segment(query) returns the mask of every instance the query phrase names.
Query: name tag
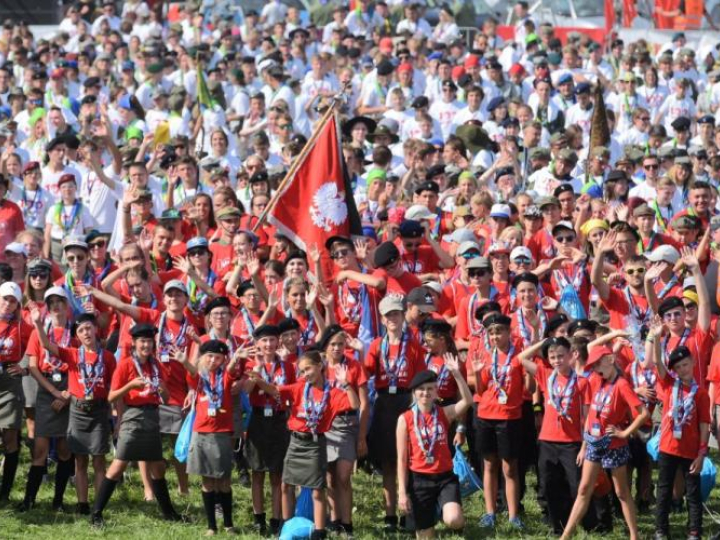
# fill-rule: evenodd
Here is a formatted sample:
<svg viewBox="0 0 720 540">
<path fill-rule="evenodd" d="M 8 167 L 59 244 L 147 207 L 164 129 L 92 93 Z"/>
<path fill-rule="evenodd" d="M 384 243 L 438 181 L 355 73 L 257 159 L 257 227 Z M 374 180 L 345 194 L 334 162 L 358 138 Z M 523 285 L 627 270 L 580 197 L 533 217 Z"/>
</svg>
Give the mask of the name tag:
<svg viewBox="0 0 720 540">
<path fill-rule="evenodd" d="M 266 406 L 264 409 L 264 416 L 267 417 L 272 417 L 273 415 L 273 408 L 270 406 Z"/>
<path fill-rule="evenodd" d="M 162 353 L 160 356 L 160 362 L 165 363 L 169 363 L 170 361 L 170 359 L 169 354 L 165 353 Z"/>
<path fill-rule="evenodd" d="M 590 433 L 593 437 L 599 437 L 601 434 L 601 428 L 600 424 L 596 422 L 595 424 L 594 422 L 591 428 Z"/>
<path fill-rule="evenodd" d="M 207 413 L 209 417 L 215 417 L 217 413 L 217 409 L 212 408 L 208 408 L 208 412 Z"/>
<path fill-rule="evenodd" d="M 62 375 L 59 373 L 57 372 L 52 374 L 52 381 L 55 382 L 61 382 L 62 378 Z"/>
<path fill-rule="evenodd" d="M 388 393 L 391 394 L 396 394 L 397 392 L 397 386 L 395 385 L 390 385 L 388 389 Z"/>
<path fill-rule="evenodd" d="M 93 400 L 94 396 L 95 395 L 91 392 L 87 393 L 86 392 L 84 399 L 87 401 L 89 401 Z"/>
</svg>

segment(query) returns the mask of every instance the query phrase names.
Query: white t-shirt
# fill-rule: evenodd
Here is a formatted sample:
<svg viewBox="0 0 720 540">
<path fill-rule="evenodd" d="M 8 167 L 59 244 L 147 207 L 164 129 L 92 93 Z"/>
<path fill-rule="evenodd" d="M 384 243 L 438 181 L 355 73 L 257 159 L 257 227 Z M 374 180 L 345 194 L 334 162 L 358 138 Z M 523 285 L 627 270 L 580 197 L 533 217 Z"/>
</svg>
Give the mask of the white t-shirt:
<svg viewBox="0 0 720 540">
<path fill-rule="evenodd" d="M 103 234 L 111 234 L 118 217 L 117 207 L 123 197 L 124 189 L 119 177 L 114 175 L 112 164 L 104 169 L 104 174 L 109 178 L 115 181 L 115 186 L 114 190 L 101 181 L 93 171 L 87 170 L 83 175 L 83 183 L 79 196 L 89 211 L 94 221 L 94 227 Z"/>
<path fill-rule="evenodd" d="M 59 199 L 59 189 L 57 183 L 61 176 L 69 173 L 75 175 L 78 191 L 82 186 L 82 177 L 78 170 L 73 167 L 65 166 L 63 170 L 57 173 L 50 171 L 48 167 L 43 167 L 41 170 L 42 179 L 41 183 L 42 187 L 48 190 L 54 199 Z"/>
<path fill-rule="evenodd" d="M 49 192 L 41 187 L 36 191 L 24 190 L 22 183 L 14 183 L 11 186 L 8 198 L 17 204 L 23 212 L 24 221 L 26 226 L 44 230 L 48 210 L 55 201 Z"/>
<path fill-rule="evenodd" d="M 51 206 L 46 215 L 46 219 L 45 223 L 51 225 L 51 239 L 61 241 L 66 238 L 72 236 L 83 236 L 88 231 L 92 229 L 94 225 L 92 216 L 88 208 L 78 201 L 76 205 L 62 205 L 58 212 L 57 204 Z"/>
</svg>

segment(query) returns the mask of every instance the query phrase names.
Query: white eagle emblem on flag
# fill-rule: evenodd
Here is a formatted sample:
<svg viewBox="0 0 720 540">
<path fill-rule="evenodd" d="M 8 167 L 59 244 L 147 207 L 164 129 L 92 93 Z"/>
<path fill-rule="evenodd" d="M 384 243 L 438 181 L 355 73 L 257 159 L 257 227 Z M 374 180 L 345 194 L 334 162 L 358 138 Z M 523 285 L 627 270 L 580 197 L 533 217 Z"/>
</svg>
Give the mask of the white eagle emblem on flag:
<svg viewBox="0 0 720 540">
<path fill-rule="evenodd" d="M 313 197 L 313 203 L 310 209 L 310 214 L 314 224 L 325 231 L 329 232 L 346 221 L 348 216 L 348 211 L 343 192 L 338 193 L 338 189 L 336 184 L 331 181 L 320 186 Z"/>
</svg>

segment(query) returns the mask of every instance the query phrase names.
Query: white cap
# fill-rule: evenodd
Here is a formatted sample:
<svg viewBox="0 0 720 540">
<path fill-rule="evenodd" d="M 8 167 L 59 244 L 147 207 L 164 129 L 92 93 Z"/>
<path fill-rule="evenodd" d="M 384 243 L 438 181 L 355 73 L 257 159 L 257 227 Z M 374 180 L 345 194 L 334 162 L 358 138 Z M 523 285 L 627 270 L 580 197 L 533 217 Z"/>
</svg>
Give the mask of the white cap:
<svg viewBox="0 0 720 540">
<path fill-rule="evenodd" d="M 424 205 L 413 205 L 406 210 L 404 217 L 404 219 L 409 220 L 413 220 L 418 221 L 424 219 L 431 219 L 436 216 Z"/>
<path fill-rule="evenodd" d="M 652 262 L 658 262 L 663 261 L 673 265 L 680 259 L 680 255 L 677 249 L 670 245 L 663 245 L 658 247 L 649 253 L 645 253 L 645 258 Z"/>
<path fill-rule="evenodd" d="M 64 287 L 60 286 L 53 286 L 46 291 L 44 295 L 44 299 L 46 303 L 50 296 L 58 296 L 64 298 L 67 302 L 68 298 L 67 293 Z"/>
<path fill-rule="evenodd" d="M 436 281 L 431 280 L 423 283 L 422 286 L 424 287 L 432 290 L 438 294 L 441 295 L 443 289 L 441 284 Z"/>
<path fill-rule="evenodd" d="M 516 246 L 512 251 L 510 255 L 510 260 L 512 261 L 517 258 L 521 257 L 525 257 L 533 260 L 532 254 L 529 248 L 525 246 Z"/>
<path fill-rule="evenodd" d="M 461 228 L 456 230 L 450 235 L 449 241 L 454 243 L 461 244 L 465 242 L 477 242 L 477 237 L 473 231 L 469 229 L 465 228 Z"/>
<path fill-rule="evenodd" d="M 503 204 L 495 204 L 491 206 L 490 218 L 502 218 L 509 219 L 511 215 L 511 210 L 509 205 Z"/>
<path fill-rule="evenodd" d="M 0 297 L 4 297 L 11 296 L 15 298 L 20 303 L 22 298 L 22 294 L 20 286 L 13 282 L 9 281 L 0 285 Z"/>
<path fill-rule="evenodd" d="M 265 59 L 258 64 L 257 69 L 258 67 L 258 72 L 261 73 L 265 70 L 275 66 L 278 65 L 276 64 L 278 63 L 271 59 Z"/>
<path fill-rule="evenodd" d="M 28 255 L 26 248 L 22 243 L 18 242 L 12 242 L 7 244 L 4 250 L 6 252 L 10 252 L 27 257 Z"/>
</svg>

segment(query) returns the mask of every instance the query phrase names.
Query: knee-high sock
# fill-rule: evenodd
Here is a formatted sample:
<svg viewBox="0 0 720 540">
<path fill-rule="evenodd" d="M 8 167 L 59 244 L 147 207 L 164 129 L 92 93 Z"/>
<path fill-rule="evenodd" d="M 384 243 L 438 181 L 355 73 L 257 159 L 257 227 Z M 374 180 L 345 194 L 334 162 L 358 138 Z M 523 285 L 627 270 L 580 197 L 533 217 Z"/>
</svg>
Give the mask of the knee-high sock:
<svg viewBox="0 0 720 540">
<path fill-rule="evenodd" d="M 204 507 L 208 524 L 208 529 L 215 531 L 217 530 L 217 523 L 216 521 L 215 510 L 216 492 L 207 492 L 203 491 L 202 496 Z"/>
<path fill-rule="evenodd" d="M 5 453 L 4 463 L 2 475 L 2 485 L 0 488 L 0 499 L 8 499 L 14 483 L 18 465 L 19 457 L 19 450 L 14 451 L 16 452 Z"/>
<path fill-rule="evenodd" d="M 29 507 L 35 503 L 36 496 L 42 483 L 43 477 L 46 471 L 46 466 L 36 466 L 34 465 L 29 468 L 25 492 L 24 503 L 26 507 Z"/>
<path fill-rule="evenodd" d="M 232 491 L 227 492 L 218 492 L 218 496 L 223 512 L 224 527 L 233 527 L 232 504 Z"/>
<path fill-rule="evenodd" d="M 118 481 L 110 479 L 106 477 L 103 481 L 97 494 L 93 509 L 93 514 L 101 514 L 109 501 L 118 483 Z"/>
<path fill-rule="evenodd" d="M 63 501 L 64 495 L 68 481 L 74 469 L 74 460 L 71 458 L 64 461 L 60 460 L 57 463 L 55 478 L 55 488 L 53 504 L 61 504 Z"/>
</svg>

